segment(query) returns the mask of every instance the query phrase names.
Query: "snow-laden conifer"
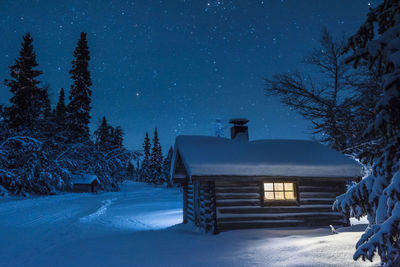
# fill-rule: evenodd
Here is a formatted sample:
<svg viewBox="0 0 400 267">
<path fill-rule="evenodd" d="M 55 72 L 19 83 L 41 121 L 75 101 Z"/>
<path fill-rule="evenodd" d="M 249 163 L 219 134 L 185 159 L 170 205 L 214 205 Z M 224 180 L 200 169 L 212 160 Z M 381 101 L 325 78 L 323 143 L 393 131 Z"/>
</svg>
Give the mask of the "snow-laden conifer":
<svg viewBox="0 0 400 267">
<path fill-rule="evenodd" d="M 16 60 L 14 65 L 10 66 L 10 73 L 11 79 L 5 81 L 6 86 L 9 87 L 12 96 L 10 100 L 11 105 L 5 109 L 6 119 L 10 128 L 19 130 L 24 129 L 35 131 L 35 128 L 37 121 L 43 119 L 50 108 L 48 96 L 46 88 L 39 88 L 40 81 L 37 79 L 42 73 L 42 71 L 36 69 L 38 66 L 33 48 L 33 39 L 29 33 L 23 36 L 23 41 L 19 56 Z"/>
<path fill-rule="evenodd" d="M 371 260 L 377 252 L 382 263 L 391 266 L 400 266 L 400 162 L 400 30 L 400 3 L 396 0 L 386 0 L 369 12 L 366 22 L 362 25 L 357 33 L 349 39 L 348 48 L 353 53 L 347 61 L 353 63 L 356 68 L 361 64 L 366 63 L 382 77 L 381 96 L 377 103 L 374 111 L 376 115 L 362 137 L 367 139 L 360 157 L 361 161 L 368 166 L 371 166 L 371 173 L 359 183 L 351 187 L 346 194 L 339 197 L 333 206 L 344 212 L 350 212 L 358 218 L 367 214 L 370 224 L 357 244 L 357 250 L 354 255 L 354 259 L 362 258 Z"/>
<path fill-rule="evenodd" d="M 76 48 L 73 55 L 74 59 L 72 62 L 72 68 L 70 71 L 71 77 L 73 81 L 69 95 L 68 114 L 68 124 L 71 136 L 71 141 L 75 142 L 81 139 L 88 139 L 90 135 L 88 125 L 90 121 L 91 97 L 92 92 L 90 88 L 92 84 L 91 77 L 89 70 L 89 62 L 90 58 L 88 45 L 86 35 L 86 33 L 82 32 Z"/>
<path fill-rule="evenodd" d="M 151 183 L 158 184 L 162 184 L 164 183 L 164 179 L 162 169 L 163 161 L 162 150 L 161 145 L 159 141 L 157 128 L 155 128 L 154 134 L 151 154 L 150 159 L 151 182 Z"/>
</svg>

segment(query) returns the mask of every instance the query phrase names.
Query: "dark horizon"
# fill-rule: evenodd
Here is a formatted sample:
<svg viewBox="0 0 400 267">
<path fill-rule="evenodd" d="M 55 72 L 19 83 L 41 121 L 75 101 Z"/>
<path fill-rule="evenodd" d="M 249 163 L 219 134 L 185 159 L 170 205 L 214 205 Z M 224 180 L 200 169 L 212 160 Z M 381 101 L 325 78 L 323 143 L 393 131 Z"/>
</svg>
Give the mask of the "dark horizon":
<svg viewBox="0 0 400 267">
<path fill-rule="evenodd" d="M 278 99 L 264 96 L 264 79 L 277 72 L 293 70 L 308 70 L 301 63 L 303 57 L 318 44 L 321 29 L 325 26 L 337 36 L 354 33 L 365 18 L 371 1 L 285 1 L 281 0 L 242 2 L 224 1 L 182 1 L 150 3 L 146 1 L 101 1 L 97 2 L 72 0 L 67 4 L 62 1 L 6 1 L 0 3 L 0 30 L 5 38 L 0 45 L 0 80 L 9 78 L 9 69 L 18 55 L 23 34 L 30 32 L 34 39 L 34 46 L 40 70 L 45 73 L 39 78 L 44 84 L 49 83 L 52 106 L 55 106 L 60 88 L 64 88 L 67 94 L 72 83 L 68 72 L 71 67 L 72 53 L 81 31 L 87 32 L 91 58 L 90 67 L 93 83 L 91 130 L 96 127 L 101 117 L 105 115 L 112 126 L 120 125 L 125 133 L 125 143 L 128 148 L 140 149 L 146 130 L 151 137 L 156 126 L 165 152 L 173 143 L 175 136 L 180 134 L 201 135 L 214 135 L 214 123 L 216 118 L 221 118 L 225 128 L 225 136 L 229 136 L 229 118 L 244 117 L 250 120 L 249 127 L 250 139 L 310 139 L 308 124 L 299 115 L 280 104 Z M 1 103 L 7 105 L 10 94 L 7 87 L 1 85 Z"/>
</svg>

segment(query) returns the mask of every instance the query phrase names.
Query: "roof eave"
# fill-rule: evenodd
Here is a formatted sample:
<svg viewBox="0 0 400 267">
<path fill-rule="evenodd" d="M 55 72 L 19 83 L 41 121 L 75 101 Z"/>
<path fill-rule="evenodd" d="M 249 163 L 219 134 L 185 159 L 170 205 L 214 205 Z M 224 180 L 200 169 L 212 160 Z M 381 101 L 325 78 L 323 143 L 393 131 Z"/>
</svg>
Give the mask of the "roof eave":
<svg viewBox="0 0 400 267">
<path fill-rule="evenodd" d="M 280 179 L 284 178 L 289 179 L 295 179 L 302 180 L 300 179 L 319 180 L 325 180 L 330 181 L 328 180 L 341 181 L 357 181 L 361 180 L 361 176 L 347 177 L 341 177 L 331 176 L 327 177 L 315 176 L 295 176 L 263 175 L 192 175 L 191 178 L 192 180 L 207 181 L 217 181 L 215 180 L 221 181 L 225 180 L 234 181 L 244 180 L 249 181 L 259 181 L 265 179 Z"/>
</svg>

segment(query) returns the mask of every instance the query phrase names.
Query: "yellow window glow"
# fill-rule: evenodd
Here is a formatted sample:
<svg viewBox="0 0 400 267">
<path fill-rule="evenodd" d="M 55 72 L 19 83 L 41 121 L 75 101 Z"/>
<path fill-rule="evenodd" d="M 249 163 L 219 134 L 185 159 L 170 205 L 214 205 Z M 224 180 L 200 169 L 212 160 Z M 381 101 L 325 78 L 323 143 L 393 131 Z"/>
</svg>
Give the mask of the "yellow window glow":
<svg viewBox="0 0 400 267">
<path fill-rule="evenodd" d="M 297 197 L 295 193 L 295 186 L 294 182 L 266 182 L 268 183 L 264 183 L 264 200 L 267 201 L 293 201 L 297 199 Z"/>
<path fill-rule="evenodd" d="M 274 194 L 274 192 L 265 192 L 264 194 L 264 198 L 267 200 L 274 200 L 275 199 Z"/>
<path fill-rule="evenodd" d="M 294 187 L 293 183 L 284 183 L 285 191 L 294 191 Z"/>
<path fill-rule="evenodd" d="M 274 190 L 277 191 L 283 191 L 284 189 L 283 183 L 274 183 Z"/>
<path fill-rule="evenodd" d="M 293 190 L 292 192 L 288 191 L 286 192 L 285 190 L 285 199 L 290 200 L 294 200 L 296 199 Z"/>
<path fill-rule="evenodd" d="M 264 191 L 273 191 L 273 183 L 264 183 Z"/>
<path fill-rule="evenodd" d="M 276 191 L 275 194 L 275 200 L 285 200 L 284 192 L 282 191 Z"/>
</svg>

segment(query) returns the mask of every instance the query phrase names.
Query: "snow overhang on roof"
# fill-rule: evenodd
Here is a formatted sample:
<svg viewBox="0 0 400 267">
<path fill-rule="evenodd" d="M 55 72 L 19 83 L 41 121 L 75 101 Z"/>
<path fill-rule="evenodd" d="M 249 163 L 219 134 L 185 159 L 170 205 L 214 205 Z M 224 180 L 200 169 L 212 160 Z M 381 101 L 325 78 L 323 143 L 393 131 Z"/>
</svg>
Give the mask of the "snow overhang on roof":
<svg viewBox="0 0 400 267">
<path fill-rule="evenodd" d="M 176 139 L 173 160 L 175 161 L 179 153 L 189 177 L 196 176 L 282 176 L 305 177 L 334 177 L 353 178 L 361 176 L 361 165 L 356 161 L 345 156 L 339 152 L 333 150 L 326 146 L 314 141 L 304 140 L 263 140 L 249 141 L 242 139 L 231 139 L 215 137 L 201 136 L 178 136 Z M 173 163 L 172 175 L 174 173 L 175 163 Z"/>
<path fill-rule="evenodd" d="M 73 176 L 71 179 L 72 184 L 90 184 L 94 181 L 96 180 L 99 184 L 101 183 L 97 176 L 93 174 L 81 174 L 77 175 L 73 175 Z"/>
</svg>

